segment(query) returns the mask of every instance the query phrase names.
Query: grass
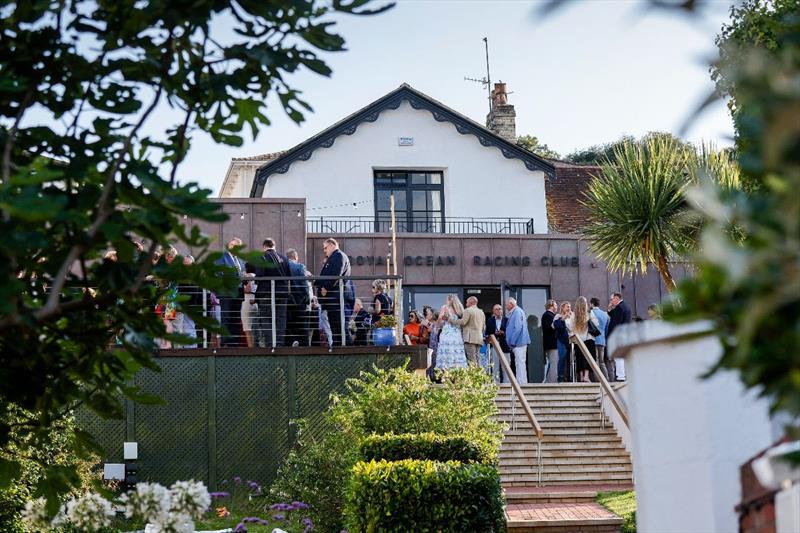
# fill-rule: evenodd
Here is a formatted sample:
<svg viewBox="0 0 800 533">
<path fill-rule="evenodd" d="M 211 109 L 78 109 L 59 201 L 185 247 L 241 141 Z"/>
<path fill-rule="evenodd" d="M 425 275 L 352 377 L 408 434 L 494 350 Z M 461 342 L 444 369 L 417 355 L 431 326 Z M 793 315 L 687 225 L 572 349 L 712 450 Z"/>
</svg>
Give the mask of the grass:
<svg viewBox="0 0 800 533">
<path fill-rule="evenodd" d="M 617 492 L 607 492 L 598 494 L 596 501 L 614 513 L 621 517 L 624 521 L 621 529 L 622 533 L 636 533 L 636 503 L 634 491 L 621 491 Z"/>
</svg>

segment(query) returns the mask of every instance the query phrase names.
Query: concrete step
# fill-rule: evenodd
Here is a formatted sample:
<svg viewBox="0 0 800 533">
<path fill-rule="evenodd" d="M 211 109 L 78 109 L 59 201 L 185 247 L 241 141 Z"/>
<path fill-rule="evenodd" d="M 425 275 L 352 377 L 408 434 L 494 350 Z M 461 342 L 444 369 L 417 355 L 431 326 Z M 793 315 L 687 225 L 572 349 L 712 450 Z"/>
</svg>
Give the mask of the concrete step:
<svg viewBox="0 0 800 533">
<path fill-rule="evenodd" d="M 547 404 L 537 405 L 529 404 L 537 417 L 541 416 L 561 414 L 593 414 L 598 415 L 600 411 L 598 404 L 587 402 L 571 402 L 571 405 L 557 405 Z M 500 412 L 510 411 L 510 401 L 509 405 L 500 410 Z M 515 409 L 516 413 L 520 410 L 519 404 L 517 402 Z"/>
<path fill-rule="evenodd" d="M 614 484 L 610 485 L 576 485 L 542 486 L 533 485 L 529 486 L 504 486 L 504 493 L 507 503 L 549 503 L 564 502 L 568 503 L 581 502 L 594 502 L 598 493 L 604 492 L 632 490 L 634 486 L 626 484 Z"/>
<path fill-rule="evenodd" d="M 594 412 L 577 412 L 549 413 L 541 413 L 533 412 L 536 419 L 542 426 L 548 423 L 552 424 L 562 422 L 596 422 L 599 424 L 601 420 L 599 411 L 595 410 Z M 524 411 L 518 409 L 515 413 L 517 422 L 530 423 Z M 509 412 L 500 412 L 499 420 L 510 422 L 512 418 L 510 410 Z"/>
<path fill-rule="evenodd" d="M 604 429 L 600 424 L 594 425 L 577 426 L 568 424 L 556 424 L 547 425 L 541 424 L 544 433 L 543 438 L 551 436 L 584 435 L 617 435 L 616 430 L 612 427 L 606 426 Z M 513 429 L 509 428 L 504 430 L 504 434 L 508 437 L 517 436 L 523 437 L 527 436 L 533 437 L 535 434 L 530 427 L 524 429 L 517 424 L 517 429 Z"/>
<path fill-rule="evenodd" d="M 542 484 L 546 485 L 569 484 L 573 485 L 580 484 L 592 485 L 623 484 L 632 484 L 632 476 L 630 472 L 618 472 L 601 474 L 597 473 L 549 473 L 543 472 L 541 478 Z M 538 483 L 538 473 L 534 474 L 501 474 L 501 482 L 504 485 L 533 485 Z"/>
<path fill-rule="evenodd" d="M 511 503 L 506 507 L 507 527 L 509 532 L 520 533 L 615 533 L 619 531 L 624 520 L 595 502 L 558 502 L 554 503 Z"/>
<path fill-rule="evenodd" d="M 588 445 L 588 443 L 576 441 L 569 441 L 561 442 L 547 441 L 543 442 L 541 447 L 542 453 L 549 452 L 574 451 L 578 450 L 599 455 L 605 452 L 616 452 L 627 453 L 621 443 L 621 439 L 617 442 L 595 442 Z M 501 454 L 505 454 L 513 452 L 525 452 L 536 453 L 537 449 L 535 441 L 531 442 L 513 442 L 515 443 L 504 442 L 501 446 Z"/>
<path fill-rule="evenodd" d="M 617 455 L 601 456 L 590 456 L 568 457 L 560 456 L 551 452 L 546 453 L 542 453 L 542 463 L 549 466 L 566 465 L 591 465 L 596 467 L 600 465 L 616 465 L 620 464 L 631 465 L 630 458 L 621 454 Z M 524 456 L 511 456 L 500 454 L 500 462 L 503 467 L 511 467 L 537 464 L 537 458 L 535 453 Z"/>
<path fill-rule="evenodd" d="M 542 474 L 572 474 L 601 475 L 609 473 L 632 473 L 632 465 L 629 463 L 599 464 L 584 464 L 564 463 L 560 464 L 547 461 L 543 461 Z M 498 470 L 501 475 L 517 475 L 538 474 L 538 469 L 536 464 L 528 464 L 524 465 L 501 465 Z"/>
</svg>

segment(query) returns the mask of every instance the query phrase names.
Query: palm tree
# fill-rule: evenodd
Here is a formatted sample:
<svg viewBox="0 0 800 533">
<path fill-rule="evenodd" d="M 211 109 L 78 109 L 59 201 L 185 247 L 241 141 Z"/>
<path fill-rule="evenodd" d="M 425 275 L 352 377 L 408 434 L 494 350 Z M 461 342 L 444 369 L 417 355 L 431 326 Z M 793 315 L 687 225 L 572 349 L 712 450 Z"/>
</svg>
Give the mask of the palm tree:
<svg viewBox="0 0 800 533">
<path fill-rule="evenodd" d="M 690 216 L 685 194 L 688 187 L 697 182 L 700 175 L 705 174 L 727 186 L 738 187 L 738 167 L 727 152 L 714 150 L 713 146 L 705 145 L 698 151 L 681 143 L 671 136 L 650 136 L 639 142 L 627 141 L 615 148 L 613 162 L 607 160 L 601 165 L 602 173 L 593 179 L 582 203 L 588 208 L 591 218 L 582 233 L 591 240 L 590 249 L 606 262 L 611 270 L 625 273 L 639 269 L 644 274 L 649 263 L 654 264 L 669 292 L 673 291 L 676 285 L 669 266 L 670 260 L 684 255 L 695 246 L 698 233 L 698 222 Z"/>
</svg>

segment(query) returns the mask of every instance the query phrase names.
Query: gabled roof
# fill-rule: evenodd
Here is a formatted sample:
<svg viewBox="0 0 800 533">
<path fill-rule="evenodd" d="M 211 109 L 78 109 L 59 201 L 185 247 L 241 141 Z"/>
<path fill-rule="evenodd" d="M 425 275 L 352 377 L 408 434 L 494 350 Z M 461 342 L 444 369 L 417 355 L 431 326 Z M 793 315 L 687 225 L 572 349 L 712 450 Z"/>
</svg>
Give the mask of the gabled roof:
<svg viewBox="0 0 800 533">
<path fill-rule="evenodd" d="M 424 109 L 430 112 L 435 120 L 454 124 L 458 133 L 475 135 L 483 146 L 498 148 L 505 158 L 521 160 L 530 171 L 542 171 L 550 178 L 555 177 L 555 167 L 551 162 L 515 145 L 474 121 L 404 83 L 400 87 L 309 139 L 286 151 L 279 157 L 260 167 L 256 173 L 250 195 L 252 197 L 261 197 L 267 180 L 272 174 L 285 174 L 296 160 L 305 161 L 311 158 L 316 149 L 331 147 L 340 135 L 353 135 L 361 123 L 377 121 L 382 112 L 389 109 L 396 109 L 406 100 L 415 109 Z"/>
</svg>

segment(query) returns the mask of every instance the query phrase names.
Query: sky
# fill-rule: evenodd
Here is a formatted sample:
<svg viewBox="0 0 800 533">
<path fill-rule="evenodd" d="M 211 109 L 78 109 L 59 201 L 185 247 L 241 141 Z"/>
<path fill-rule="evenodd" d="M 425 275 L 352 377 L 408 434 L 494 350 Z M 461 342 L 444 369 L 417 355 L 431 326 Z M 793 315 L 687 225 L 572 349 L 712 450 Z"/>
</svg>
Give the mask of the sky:
<svg viewBox="0 0 800 533">
<path fill-rule="evenodd" d="M 618 139 L 625 134 L 639 136 L 653 130 L 677 133 L 713 88 L 707 69 L 716 52 L 714 38 L 728 17 L 729 0 L 711 0 L 701 16 L 692 18 L 650 9 L 637 0 L 597 0 L 573 2 L 545 17 L 536 9 L 542 5 L 536 1 L 440 0 L 400 0 L 390 12 L 368 17 L 345 16 L 337 18 L 337 31 L 346 39 L 348 51 L 322 56 L 334 71 L 330 79 L 303 72 L 289 78 L 315 110 L 299 126 L 287 118 L 273 100 L 268 100 L 272 125 L 261 130 L 256 140 L 248 137 L 242 147 L 217 146 L 206 135 L 196 134 L 189 156 L 178 171 L 180 181 L 196 181 L 217 195 L 231 158 L 289 149 L 405 82 L 482 124 L 488 109 L 487 93 L 480 83 L 465 81 L 463 77 L 482 78 L 486 72 L 483 37 L 488 37 L 492 81 L 506 81 L 517 115 L 517 135 L 533 135 L 563 155 L 581 148 Z M 733 128 L 723 101 L 718 101 L 693 121 L 683 137 L 692 141 L 711 140 L 722 146 L 730 145 Z"/>
</svg>

